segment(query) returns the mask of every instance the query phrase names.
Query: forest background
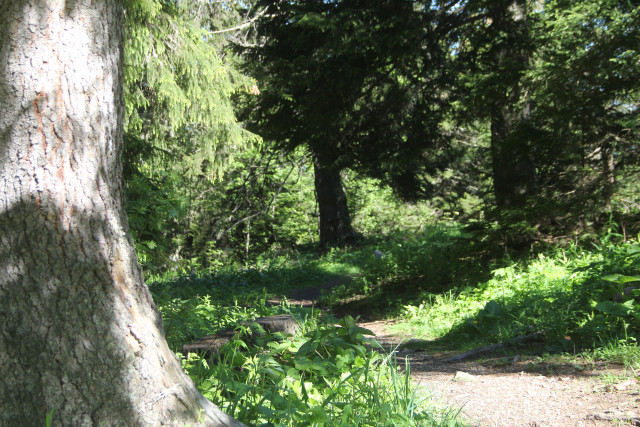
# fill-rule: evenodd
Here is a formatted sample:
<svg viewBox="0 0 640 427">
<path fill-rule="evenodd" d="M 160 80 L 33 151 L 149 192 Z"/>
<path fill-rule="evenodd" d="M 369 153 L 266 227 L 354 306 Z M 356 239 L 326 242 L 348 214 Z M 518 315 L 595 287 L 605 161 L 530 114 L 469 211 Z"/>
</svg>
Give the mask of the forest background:
<svg viewBox="0 0 640 427">
<path fill-rule="evenodd" d="M 632 0 L 564 1 L 271 1 L 127 0 L 126 5 L 125 91 L 126 109 L 124 170 L 127 187 L 127 210 L 139 260 L 164 318 L 170 345 L 176 349 L 188 341 L 258 315 L 291 312 L 291 307 L 269 308 L 265 300 L 296 287 L 320 285 L 338 277 L 343 284 L 324 295 L 323 305 L 369 316 L 398 317 L 421 330 L 422 339 L 451 338 L 454 342 L 481 343 L 502 341 L 533 330 L 544 333 L 547 352 L 584 352 L 633 360 L 640 331 L 640 293 L 638 121 L 640 68 L 640 8 Z M 312 406 L 295 409 L 258 389 L 243 392 L 236 377 L 222 392 L 223 374 L 197 358 L 183 361 L 206 396 L 243 421 L 279 419 L 286 412 L 293 422 L 344 419 L 354 408 L 328 411 L 327 397 L 299 398 Z M 296 363 L 295 368 L 322 382 L 329 367 Z M 366 296 L 362 305 L 341 306 L 341 302 L 355 295 Z M 347 368 L 334 363 L 338 382 Z"/>
<path fill-rule="evenodd" d="M 352 235 L 389 235 L 405 219 L 419 215 L 412 226 L 439 220 L 458 221 L 496 235 L 496 244 L 520 248 L 559 238 L 577 239 L 613 221 L 633 236 L 637 206 L 637 59 L 636 9 L 631 2 L 446 2 L 440 3 L 390 2 L 368 5 L 357 2 L 305 2 L 250 4 L 243 2 L 132 2 L 127 3 L 126 90 L 127 110 L 125 168 L 129 213 L 140 259 L 150 273 L 237 261 L 249 263 L 268 251 L 344 244 Z M 323 226 L 323 205 L 340 207 L 346 201 L 345 225 Z M 314 172 L 326 178 L 314 184 Z"/>
</svg>

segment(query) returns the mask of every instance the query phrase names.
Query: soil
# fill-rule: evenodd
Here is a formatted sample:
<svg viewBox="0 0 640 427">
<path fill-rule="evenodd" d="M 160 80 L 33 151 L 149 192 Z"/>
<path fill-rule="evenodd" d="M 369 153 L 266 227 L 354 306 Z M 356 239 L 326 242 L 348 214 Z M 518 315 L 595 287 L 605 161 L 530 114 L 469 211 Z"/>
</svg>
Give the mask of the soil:
<svg viewBox="0 0 640 427">
<path fill-rule="evenodd" d="M 475 426 L 585 426 L 640 425 L 640 387 L 633 375 L 621 366 L 601 364 L 583 365 L 568 363 L 538 362 L 536 357 L 528 357 L 517 354 L 506 359 L 503 354 L 483 354 L 481 359 L 445 362 L 452 355 L 460 352 L 450 351 L 428 352 L 397 347 L 403 341 L 412 337 L 400 337 L 389 333 L 388 328 L 392 322 L 378 321 L 359 324 L 375 333 L 376 339 L 389 349 L 398 348 L 397 355 L 410 361 L 411 376 L 418 385 L 431 393 L 435 400 L 460 412 L 461 418 Z"/>
<path fill-rule="evenodd" d="M 399 336 L 389 332 L 389 327 L 394 321 L 361 321 L 360 326 L 373 332 L 377 341 L 388 351 L 395 350 L 398 357 L 410 361 L 411 376 L 416 384 L 426 390 L 441 405 L 459 413 L 461 419 L 473 426 L 609 426 L 640 425 L 640 385 L 636 379 L 637 373 L 630 372 L 622 366 L 610 364 L 583 364 L 564 362 L 542 361 L 538 358 L 521 354 L 506 357 L 504 352 L 483 353 L 480 358 L 451 362 L 445 360 L 462 352 L 445 348 L 423 351 L 419 342 L 411 341 L 412 336 Z M 296 305 L 313 305 L 321 291 L 317 288 L 297 289 L 289 298 L 289 302 Z M 321 288 L 327 289 L 343 282 L 336 279 Z M 351 313 L 355 318 L 358 313 Z"/>
</svg>

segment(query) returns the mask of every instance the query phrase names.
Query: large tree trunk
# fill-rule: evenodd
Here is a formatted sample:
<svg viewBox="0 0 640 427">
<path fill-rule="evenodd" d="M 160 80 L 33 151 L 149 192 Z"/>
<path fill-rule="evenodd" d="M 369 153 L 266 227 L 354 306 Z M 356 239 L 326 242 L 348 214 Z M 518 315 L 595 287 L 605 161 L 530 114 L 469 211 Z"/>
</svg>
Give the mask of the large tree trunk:
<svg viewBox="0 0 640 427">
<path fill-rule="evenodd" d="M 319 228 L 320 236 L 320 247 L 324 249 L 330 246 L 342 246 L 352 241 L 356 236 L 351 224 L 351 219 L 348 208 L 347 199 L 342 186 L 342 180 L 340 174 L 340 170 L 329 165 L 326 165 L 315 156 L 314 161 L 315 187 L 319 210 L 320 224 Z"/>
<path fill-rule="evenodd" d="M 0 426 L 43 426 L 47 414 L 53 411 L 53 425 L 95 426 L 156 425 L 241 425 L 223 413 L 199 393 L 165 342 L 160 317 L 141 275 L 129 234 L 124 208 L 121 169 L 123 103 L 121 85 L 123 15 L 121 0 L 0 0 L 0 413 Z"/>
<path fill-rule="evenodd" d="M 516 0 L 508 2 L 498 1 L 489 8 L 489 15 L 492 20 L 492 26 L 497 35 L 501 35 L 502 41 L 496 42 L 493 54 L 496 70 L 500 77 L 499 84 L 502 90 L 496 93 L 491 105 L 491 146 L 494 189 L 498 209 L 521 208 L 525 207 L 528 199 L 535 191 L 536 173 L 534 161 L 531 151 L 531 145 L 526 136 L 526 132 L 520 132 L 522 125 L 529 117 L 529 105 L 525 102 L 522 106 L 521 76 L 529 61 L 530 53 L 523 36 L 526 32 L 527 8 L 525 0 Z"/>
<path fill-rule="evenodd" d="M 602 145 L 601 149 L 602 155 L 602 200 L 604 209 L 607 213 L 612 211 L 612 199 L 615 192 L 616 181 L 615 174 L 615 162 L 613 145 L 611 141 L 605 141 Z"/>
<path fill-rule="evenodd" d="M 533 158 L 529 141 L 523 138 L 524 133 L 519 134 L 515 132 L 522 116 L 510 106 L 501 109 L 493 114 L 491 120 L 491 148 L 494 192 L 497 207 L 501 209 L 522 208 L 526 206 L 528 198 L 535 193 L 536 175 L 535 164 Z"/>
</svg>

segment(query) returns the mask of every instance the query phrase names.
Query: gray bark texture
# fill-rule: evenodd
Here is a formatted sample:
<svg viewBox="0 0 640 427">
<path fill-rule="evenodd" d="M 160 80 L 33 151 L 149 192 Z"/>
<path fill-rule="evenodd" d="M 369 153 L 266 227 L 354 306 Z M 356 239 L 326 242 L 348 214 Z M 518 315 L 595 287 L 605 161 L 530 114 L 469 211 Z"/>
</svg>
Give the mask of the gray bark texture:
<svg viewBox="0 0 640 427">
<path fill-rule="evenodd" d="M 122 93 L 122 0 L 0 0 L 0 426 L 43 426 L 47 414 L 53 410 L 53 426 L 241 425 L 218 409 L 198 392 L 166 344 L 159 314 L 144 283 L 132 245 L 125 213 L 121 169 L 123 104 Z"/>
<path fill-rule="evenodd" d="M 494 65 L 501 76 L 503 87 L 500 94 L 492 100 L 491 111 L 491 147 L 494 191 L 497 207 L 501 209 L 510 208 L 525 208 L 529 197 L 535 194 L 536 180 L 536 170 L 530 142 L 517 131 L 530 116 L 528 104 L 518 105 L 523 94 L 521 88 L 521 73 L 530 59 L 530 52 L 517 41 L 526 24 L 526 1 L 515 0 L 497 4 L 489 10 L 489 15 L 492 19 L 492 26 L 507 39 L 493 52 Z"/>
<path fill-rule="evenodd" d="M 319 209 L 319 220 L 320 247 L 324 249 L 333 246 L 343 246 L 353 241 L 356 235 L 355 231 L 352 227 L 350 214 L 348 209 L 347 198 L 342 185 L 342 180 L 339 169 L 324 163 L 317 155 L 314 160 L 314 175 L 316 196 Z"/>
</svg>

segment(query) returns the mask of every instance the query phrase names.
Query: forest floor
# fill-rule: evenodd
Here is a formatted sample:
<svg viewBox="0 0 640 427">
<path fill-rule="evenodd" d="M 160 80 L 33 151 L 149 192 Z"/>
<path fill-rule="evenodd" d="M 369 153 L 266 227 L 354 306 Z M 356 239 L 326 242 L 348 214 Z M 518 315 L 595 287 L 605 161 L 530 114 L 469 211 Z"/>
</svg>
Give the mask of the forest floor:
<svg viewBox="0 0 640 427">
<path fill-rule="evenodd" d="M 502 350 L 484 352 L 478 357 L 448 362 L 449 357 L 462 353 L 460 349 L 438 346 L 433 342 L 415 346 L 411 336 L 399 336 L 389 331 L 395 320 L 366 320 L 358 324 L 373 332 L 377 341 L 388 351 L 395 350 L 401 366 L 405 358 L 410 361 L 411 376 L 417 385 L 424 388 L 438 403 L 460 414 L 461 419 L 473 426 L 605 426 L 640 425 L 640 387 L 633 373 L 626 370 L 623 366 L 601 362 L 585 362 L 578 359 L 562 358 L 543 358 L 522 354 L 506 355 Z M 312 305 L 324 290 L 342 283 L 337 279 L 319 288 L 296 289 L 289 296 L 289 302 L 294 305 Z M 367 313 L 348 313 L 356 317 Z"/>
</svg>

